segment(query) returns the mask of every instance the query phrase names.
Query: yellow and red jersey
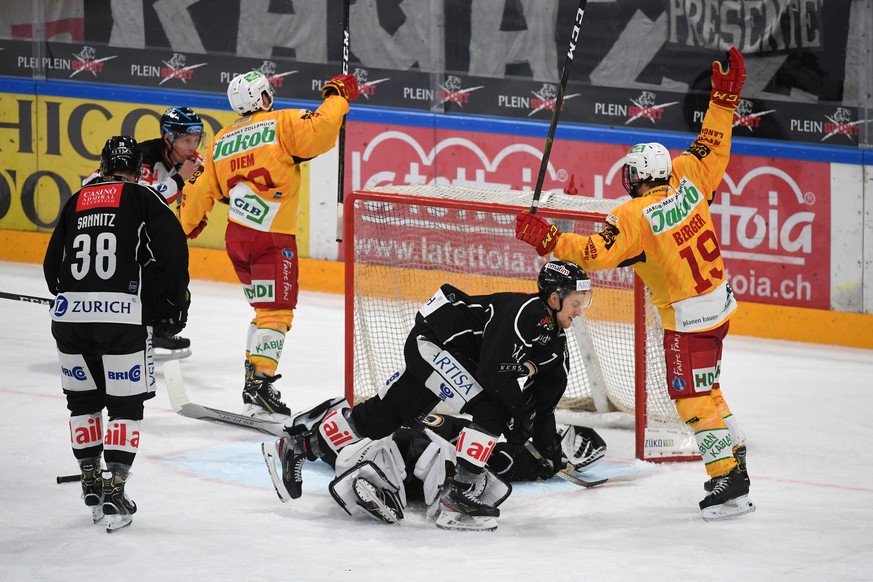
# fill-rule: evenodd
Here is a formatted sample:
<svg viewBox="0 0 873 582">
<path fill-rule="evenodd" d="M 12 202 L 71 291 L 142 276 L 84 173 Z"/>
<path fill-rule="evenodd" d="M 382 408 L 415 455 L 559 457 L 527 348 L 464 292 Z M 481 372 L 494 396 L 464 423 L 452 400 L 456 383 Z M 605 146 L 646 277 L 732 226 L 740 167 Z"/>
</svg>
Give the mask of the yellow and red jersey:
<svg viewBox="0 0 873 582">
<path fill-rule="evenodd" d="M 179 217 L 186 236 L 206 218 L 216 200 L 229 199 L 228 220 L 258 231 L 296 235 L 300 181 L 300 163 L 330 150 L 335 144 L 343 118 L 349 109 L 348 102 L 340 96 L 329 96 L 316 111 L 296 110 L 260 111 L 241 118 L 219 132 L 214 138 L 210 154 L 201 168 L 184 187 Z"/>
<path fill-rule="evenodd" d="M 615 208 L 601 233 L 590 236 L 565 233 L 559 237 L 554 253 L 555 257 L 572 261 L 589 270 L 601 270 L 630 264 L 651 290 L 653 302 L 659 310 L 664 329 L 691 332 L 713 329 L 728 319 L 736 307 L 736 300 L 726 281 L 724 264 L 709 207 L 729 161 L 733 111 L 710 103 L 699 136 L 685 152 L 672 160 L 673 167 L 668 185 L 657 187 Z"/>
</svg>

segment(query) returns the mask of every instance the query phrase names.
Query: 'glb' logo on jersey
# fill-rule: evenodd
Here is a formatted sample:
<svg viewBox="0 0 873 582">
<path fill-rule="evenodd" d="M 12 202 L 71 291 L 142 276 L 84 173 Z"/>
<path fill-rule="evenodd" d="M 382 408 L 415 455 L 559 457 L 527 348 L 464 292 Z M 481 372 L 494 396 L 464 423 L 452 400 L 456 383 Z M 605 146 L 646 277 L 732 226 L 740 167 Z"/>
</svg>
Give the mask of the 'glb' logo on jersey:
<svg viewBox="0 0 873 582">
<path fill-rule="evenodd" d="M 680 183 L 675 194 L 658 203 L 643 209 L 643 214 L 649 222 L 654 234 L 657 235 L 680 224 L 704 198 L 694 185 L 688 181 L 683 179 Z"/>
<path fill-rule="evenodd" d="M 265 145 L 277 143 L 276 134 L 276 120 L 269 120 L 251 124 L 229 132 L 216 141 L 213 151 L 213 161 L 216 162 L 222 159 Z"/>
<path fill-rule="evenodd" d="M 262 224 L 269 211 L 269 206 L 256 196 L 252 195 L 247 195 L 243 197 L 234 197 L 232 200 L 234 214 L 241 215 L 245 220 L 253 222 L 257 224 Z"/>
</svg>

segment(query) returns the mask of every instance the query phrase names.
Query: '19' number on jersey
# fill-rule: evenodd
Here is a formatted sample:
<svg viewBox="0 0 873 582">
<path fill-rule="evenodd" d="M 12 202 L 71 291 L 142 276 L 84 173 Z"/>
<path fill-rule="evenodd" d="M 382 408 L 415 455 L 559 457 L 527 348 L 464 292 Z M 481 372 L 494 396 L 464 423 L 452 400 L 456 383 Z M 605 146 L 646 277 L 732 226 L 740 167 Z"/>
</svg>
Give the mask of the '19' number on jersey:
<svg viewBox="0 0 873 582">
<path fill-rule="evenodd" d="M 720 280 L 723 276 L 723 271 L 714 266 L 708 271 L 709 278 L 701 274 L 701 266 L 691 246 L 687 246 L 680 249 L 679 254 L 688 264 L 695 282 L 695 291 L 700 295 L 714 286 L 710 277 Z M 717 239 L 715 233 L 711 230 L 702 230 L 696 238 L 695 246 L 703 261 L 703 265 L 715 263 L 721 256 Z M 712 244 L 708 247 L 708 243 Z"/>
<path fill-rule="evenodd" d="M 105 232 L 97 235 L 94 247 L 94 271 L 102 280 L 109 280 L 116 271 L 116 237 L 114 233 Z M 71 266 L 72 275 L 77 280 L 82 280 L 90 271 L 92 260 L 92 237 L 88 234 L 78 234 L 73 241 L 73 247 L 75 251 L 75 261 Z"/>
</svg>

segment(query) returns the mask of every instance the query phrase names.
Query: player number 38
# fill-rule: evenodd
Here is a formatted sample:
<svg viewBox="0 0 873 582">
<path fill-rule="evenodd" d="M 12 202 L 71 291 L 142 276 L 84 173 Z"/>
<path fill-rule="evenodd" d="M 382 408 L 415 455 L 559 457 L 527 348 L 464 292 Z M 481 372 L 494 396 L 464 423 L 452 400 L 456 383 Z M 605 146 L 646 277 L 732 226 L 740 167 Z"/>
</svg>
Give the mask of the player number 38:
<svg viewBox="0 0 873 582">
<path fill-rule="evenodd" d="M 107 280 L 112 277 L 116 269 L 116 237 L 114 233 L 108 232 L 98 233 L 95 240 L 93 262 L 94 270 L 100 279 Z M 81 280 L 87 276 L 91 268 L 92 262 L 92 236 L 84 233 L 76 236 L 73 242 L 76 262 L 72 264 L 71 269 L 74 279 Z"/>
</svg>

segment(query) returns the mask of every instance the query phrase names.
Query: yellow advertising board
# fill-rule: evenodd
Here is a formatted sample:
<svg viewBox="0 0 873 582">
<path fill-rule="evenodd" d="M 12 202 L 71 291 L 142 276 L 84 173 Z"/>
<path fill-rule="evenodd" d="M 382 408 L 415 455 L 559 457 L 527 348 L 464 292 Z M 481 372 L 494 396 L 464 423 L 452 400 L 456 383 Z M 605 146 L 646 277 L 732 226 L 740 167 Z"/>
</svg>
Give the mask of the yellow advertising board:
<svg viewBox="0 0 873 582">
<path fill-rule="evenodd" d="M 0 229 L 43 232 L 52 232 L 62 206 L 81 186 L 82 180 L 99 167 L 100 152 L 107 138 L 113 135 L 131 135 L 140 142 L 160 137 L 159 120 L 166 106 L 48 96 L 0 93 L 0 225 Z M 217 204 L 209 218 L 210 225 L 190 246 L 223 249 L 227 209 L 225 205 Z M 198 108 L 197 112 L 204 121 L 206 135 L 200 147 L 201 153 L 205 155 L 215 133 L 238 117 L 234 112 Z"/>
</svg>

